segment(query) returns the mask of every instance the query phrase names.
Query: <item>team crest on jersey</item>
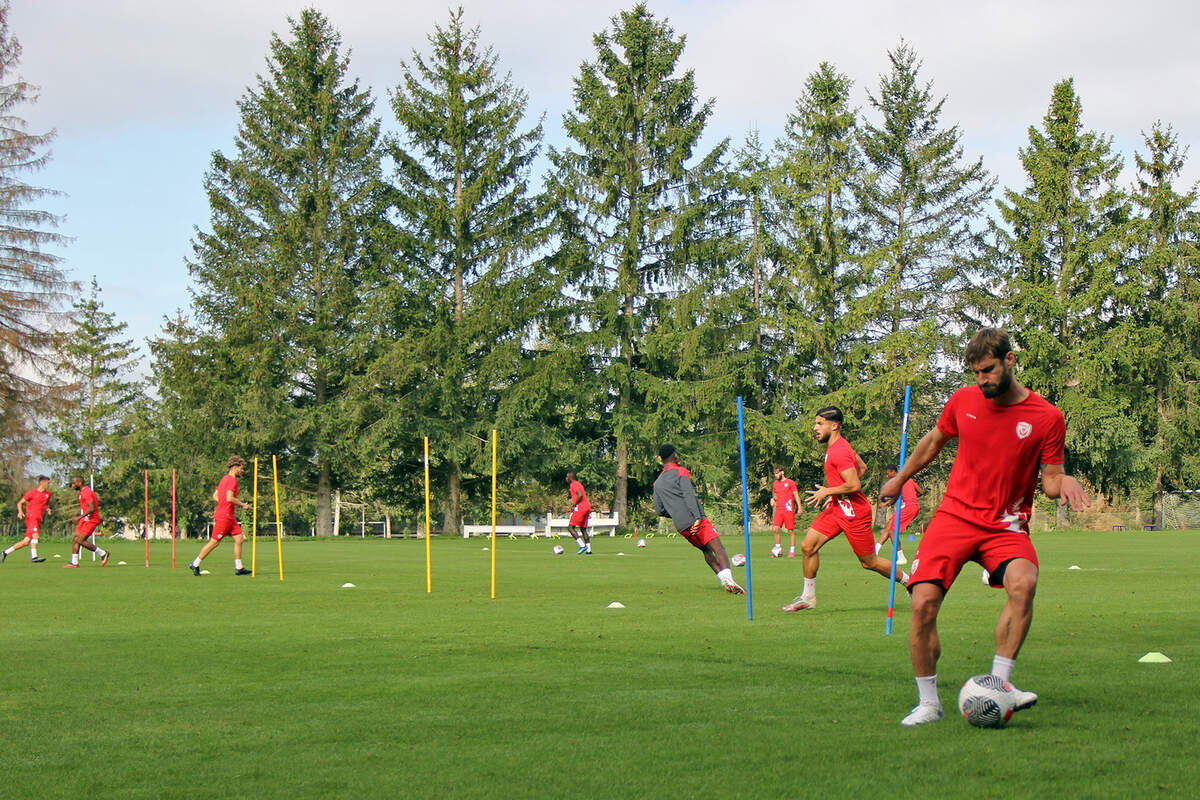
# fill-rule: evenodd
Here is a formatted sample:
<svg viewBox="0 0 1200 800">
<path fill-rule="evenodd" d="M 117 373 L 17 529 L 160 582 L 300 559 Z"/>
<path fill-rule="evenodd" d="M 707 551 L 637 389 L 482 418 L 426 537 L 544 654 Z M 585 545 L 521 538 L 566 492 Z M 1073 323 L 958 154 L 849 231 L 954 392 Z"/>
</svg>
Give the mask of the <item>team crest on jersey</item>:
<svg viewBox="0 0 1200 800">
<path fill-rule="evenodd" d="M 1019 439 L 1027 439 L 1032 432 L 1033 428 L 1030 422 L 1021 421 L 1016 424 L 1016 433 Z"/>
</svg>

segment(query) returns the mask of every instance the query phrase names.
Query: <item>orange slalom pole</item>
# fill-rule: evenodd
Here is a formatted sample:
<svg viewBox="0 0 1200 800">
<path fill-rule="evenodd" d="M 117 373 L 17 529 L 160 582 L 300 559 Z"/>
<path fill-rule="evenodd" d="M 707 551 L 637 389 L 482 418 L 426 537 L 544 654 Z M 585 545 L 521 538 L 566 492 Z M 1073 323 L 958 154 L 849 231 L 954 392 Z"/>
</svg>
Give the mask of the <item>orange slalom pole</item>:
<svg viewBox="0 0 1200 800">
<path fill-rule="evenodd" d="M 257 499 L 258 477 L 258 458 L 255 456 L 253 465 L 252 516 L 252 560 L 251 576 L 256 577 L 256 543 L 257 521 Z"/>
<path fill-rule="evenodd" d="M 496 594 L 496 527 L 497 505 L 497 445 L 498 441 L 497 430 L 493 428 L 492 433 L 492 485 L 491 530 L 491 598 L 495 600 Z"/>
<path fill-rule="evenodd" d="M 429 438 L 424 436 L 424 483 L 425 505 L 425 538 L 427 581 L 427 593 L 431 593 L 432 589 L 431 564 L 431 545 L 430 541 L 431 531 L 430 504 L 429 451 Z"/>
<path fill-rule="evenodd" d="M 277 463 L 276 456 L 272 455 L 275 509 L 277 525 L 277 545 L 279 569 L 279 577 L 282 582 L 284 579 L 284 574 L 282 548 L 282 522 L 280 513 L 278 481 L 277 476 Z"/>
<path fill-rule="evenodd" d="M 149 503 L 148 480 L 148 470 L 144 470 L 144 521 L 145 543 L 145 566 L 149 567 L 149 542 L 150 538 L 149 527 Z"/>
<path fill-rule="evenodd" d="M 172 556 L 172 569 L 176 569 L 176 548 L 177 498 L 176 470 L 172 468 L 172 503 L 171 526 Z"/>
</svg>

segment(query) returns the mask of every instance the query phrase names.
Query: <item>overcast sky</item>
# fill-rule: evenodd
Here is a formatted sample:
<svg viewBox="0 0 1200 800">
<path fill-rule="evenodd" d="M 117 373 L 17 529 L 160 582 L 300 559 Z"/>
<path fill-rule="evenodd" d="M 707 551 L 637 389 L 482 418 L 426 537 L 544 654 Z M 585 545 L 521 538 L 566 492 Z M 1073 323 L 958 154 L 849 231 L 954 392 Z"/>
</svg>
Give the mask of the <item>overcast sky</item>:
<svg viewBox="0 0 1200 800">
<path fill-rule="evenodd" d="M 308 5 L 324 11 L 351 52 L 351 73 L 375 95 L 377 112 L 389 129 L 387 89 L 400 81 L 400 61 L 425 48 L 432 26 L 445 23 L 450 3 L 425 0 L 295 0 L 11 0 L 10 29 L 24 47 L 19 75 L 41 88 L 39 102 L 21 111 L 33 133 L 57 130 L 50 166 L 30 181 L 67 195 L 42 206 L 66 217 L 61 231 L 74 239 L 61 252 L 71 275 L 84 283 L 97 276 L 106 308 L 127 324 L 138 343 L 160 331 L 163 317 L 189 305 L 186 259 L 195 228 L 209 219 L 201 181 L 215 149 L 229 153 L 238 122 L 236 103 L 263 69 L 271 32 L 287 35 L 289 18 Z M 657 0 L 649 8 L 687 38 L 684 66 L 695 69 L 699 94 L 717 100 L 708 142 L 727 136 L 738 142 L 754 127 L 767 143 L 777 138 L 806 77 L 823 60 L 855 80 L 855 102 L 871 116 L 866 96 L 888 69 L 887 52 L 904 38 L 918 51 L 935 95 L 947 97 L 942 121 L 961 126 L 966 157 L 981 157 L 1002 186 L 1024 186 L 1016 151 L 1026 144 L 1028 126 L 1041 123 L 1054 82 L 1072 76 L 1084 105 L 1083 126 L 1111 135 L 1128 163 L 1154 120 L 1172 123 L 1185 146 L 1200 139 L 1200 4 L 1192 0 L 1150 0 L 1146 2 L 1017 0 L 999 3 L 928 0 L 842 2 Z M 544 114 L 547 141 L 562 146 L 561 116 L 570 104 L 572 83 L 581 62 L 593 58 L 592 36 L 633 3 L 562 0 L 465 0 L 465 17 L 529 96 L 530 117 Z M 1200 166 L 1189 165 L 1186 180 L 1200 178 Z"/>
</svg>

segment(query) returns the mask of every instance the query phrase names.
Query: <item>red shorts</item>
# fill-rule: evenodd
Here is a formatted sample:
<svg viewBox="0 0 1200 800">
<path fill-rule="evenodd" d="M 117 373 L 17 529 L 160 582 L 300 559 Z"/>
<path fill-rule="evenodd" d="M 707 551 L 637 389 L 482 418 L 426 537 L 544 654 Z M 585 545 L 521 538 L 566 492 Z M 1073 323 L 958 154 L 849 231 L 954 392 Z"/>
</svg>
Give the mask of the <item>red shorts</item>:
<svg viewBox="0 0 1200 800">
<path fill-rule="evenodd" d="M 900 519 L 900 532 L 904 532 L 915 518 L 919 512 L 919 507 L 909 506 L 904 506 L 901 512 Z M 895 527 L 896 521 L 894 511 L 888 521 L 885 533 L 894 533 L 896 529 Z"/>
<path fill-rule="evenodd" d="M 212 534 L 213 539 L 219 541 L 227 535 L 237 536 L 242 534 L 242 530 L 239 523 L 234 517 L 214 519 Z"/>
<path fill-rule="evenodd" d="M 93 533 L 100 523 L 99 519 L 89 521 L 86 518 L 77 522 L 76 533 L 85 539 Z"/>
<path fill-rule="evenodd" d="M 710 542 L 720 537 L 708 518 L 701 518 L 699 527 L 694 534 L 691 528 L 686 529 L 679 533 L 694 546 L 698 548 L 702 548 Z"/>
<path fill-rule="evenodd" d="M 1016 558 L 1028 559 L 1037 567 L 1038 561 L 1029 534 L 1022 532 L 983 530 L 960 518 L 938 511 L 927 527 L 912 563 L 909 587 L 921 582 L 936 582 L 941 584 L 944 590 L 948 590 L 967 561 L 975 561 L 992 573 L 1003 563 Z"/>
<path fill-rule="evenodd" d="M 579 505 L 573 510 L 568 523 L 569 526 L 587 528 L 590 512 L 590 505 Z"/>
<path fill-rule="evenodd" d="M 777 505 L 773 515 L 772 524 L 773 527 L 783 527 L 790 531 L 794 531 L 795 527 L 795 512 L 784 509 Z"/>
<path fill-rule="evenodd" d="M 27 515 L 25 519 L 25 537 L 34 540 L 39 540 L 40 525 L 42 520 L 41 516 L 35 517 Z"/>
<path fill-rule="evenodd" d="M 824 509 L 811 524 L 810 528 L 831 539 L 836 537 L 839 533 L 845 533 L 853 552 L 858 556 L 873 555 L 875 551 L 875 539 L 871 520 L 868 516 L 858 517 L 846 517 L 835 502 Z"/>
</svg>

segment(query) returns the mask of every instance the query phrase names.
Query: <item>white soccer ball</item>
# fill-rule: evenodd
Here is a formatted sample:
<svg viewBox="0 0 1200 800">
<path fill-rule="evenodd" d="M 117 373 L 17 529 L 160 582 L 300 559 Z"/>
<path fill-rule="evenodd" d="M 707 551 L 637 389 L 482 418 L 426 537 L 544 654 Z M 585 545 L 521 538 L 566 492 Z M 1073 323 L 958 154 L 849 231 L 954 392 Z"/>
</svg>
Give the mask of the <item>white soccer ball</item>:
<svg viewBox="0 0 1200 800">
<path fill-rule="evenodd" d="M 639 548 L 643 548 L 647 547 L 645 538 L 638 538 L 636 546 Z"/>
<path fill-rule="evenodd" d="M 975 675 L 966 681 L 960 691 L 958 699 L 958 708 L 963 717 L 973 726 L 985 728 L 1000 728 L 1006 725 L 1014 711 L 1016 701 L 1012 686 L 997 676 L 990 674 Z"/>
<path fill-rule="evenodd" d="M 557 544 L 553 546 L 552 551 L 555 555 L 562 555 L 565 551 L 563 546 Z"/>
<path fill-rule="evenodd" d="M 731 565 L 735 567 L 742 567 L 746 565 L 746 559 L 745 555 L 740 553 L 732 556 L 730 560 Z"/>
</svg>

